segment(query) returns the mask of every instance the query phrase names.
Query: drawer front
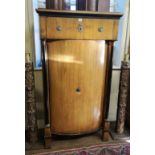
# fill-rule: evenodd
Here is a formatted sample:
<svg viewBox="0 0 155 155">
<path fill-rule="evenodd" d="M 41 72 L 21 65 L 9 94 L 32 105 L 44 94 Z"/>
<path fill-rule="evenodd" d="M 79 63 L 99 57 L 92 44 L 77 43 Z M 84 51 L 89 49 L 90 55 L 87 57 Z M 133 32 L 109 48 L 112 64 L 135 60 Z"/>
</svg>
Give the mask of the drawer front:
<svg viewBox="0 0 155 155">
<path fill-rule="evenodd" d="M 46 21 L 47 23 L 47 29 L 46 27 L 47 33 L 47 39 L 89 39 L 116 40 L 117 38 L 117 34 L 118 20 L 110 19 L 97 19 L 79 18 L 69 18 L 51 17 L 47 17 Z"/>
</svg>

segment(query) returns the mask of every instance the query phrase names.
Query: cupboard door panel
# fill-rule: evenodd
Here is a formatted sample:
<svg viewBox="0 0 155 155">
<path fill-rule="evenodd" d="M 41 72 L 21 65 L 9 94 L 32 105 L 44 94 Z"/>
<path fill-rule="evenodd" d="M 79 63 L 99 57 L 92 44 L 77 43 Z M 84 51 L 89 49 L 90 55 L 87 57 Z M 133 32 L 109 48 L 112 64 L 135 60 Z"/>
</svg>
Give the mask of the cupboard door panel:
<svg viewBox="0 0 155 155">
<path fill-rule="evenodd" d="M 50 115 L 51 127 L 52 133 L 72 134 L 76 134 L 95 130 L 101 127 L 102 117 L 103 103 L 106 67 L 106 56 L 107 54 L 105 41 L 81 40 L 58 40 L 48 42 L 48 65 L 49 91 Z"/>
</svg>

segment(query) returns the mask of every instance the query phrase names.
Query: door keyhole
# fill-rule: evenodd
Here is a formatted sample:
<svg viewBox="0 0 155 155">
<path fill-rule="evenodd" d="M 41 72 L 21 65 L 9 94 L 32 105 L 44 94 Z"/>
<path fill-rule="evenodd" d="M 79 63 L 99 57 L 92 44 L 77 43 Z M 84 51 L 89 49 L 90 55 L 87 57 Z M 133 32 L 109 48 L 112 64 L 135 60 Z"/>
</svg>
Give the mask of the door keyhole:
<svg viewBox="0 0 155 155">
<path fill-rule="evenodd" d="M 76 92 L 79 93 L 80 93 L 80 88 L 76 88 Z"/>
</svg>

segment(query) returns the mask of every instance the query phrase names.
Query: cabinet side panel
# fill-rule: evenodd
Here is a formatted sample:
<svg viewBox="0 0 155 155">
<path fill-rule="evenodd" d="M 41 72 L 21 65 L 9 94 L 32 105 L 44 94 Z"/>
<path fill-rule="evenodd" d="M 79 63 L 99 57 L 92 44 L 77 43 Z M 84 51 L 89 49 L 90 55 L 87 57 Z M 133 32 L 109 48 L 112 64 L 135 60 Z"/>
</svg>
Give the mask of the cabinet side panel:
<svg viewBox="0 0 155 155">
<path fill-rule="evenodd" d="M 46 17 L 42 16 L 40 16 L 40 35 L 41 39 L 46 39 L 47 34 L 46 36 L 47 32 L 46 34 L 46 27 L 47 29 L 46 24 Z"/>
<path fill-rule="evenodd" d="M 117 40 L 118 36 L 118 27 L 119 21 L 118 20 L 114 20 L 113 23 L 113 36 L 114 40 Z"/>
</svg>

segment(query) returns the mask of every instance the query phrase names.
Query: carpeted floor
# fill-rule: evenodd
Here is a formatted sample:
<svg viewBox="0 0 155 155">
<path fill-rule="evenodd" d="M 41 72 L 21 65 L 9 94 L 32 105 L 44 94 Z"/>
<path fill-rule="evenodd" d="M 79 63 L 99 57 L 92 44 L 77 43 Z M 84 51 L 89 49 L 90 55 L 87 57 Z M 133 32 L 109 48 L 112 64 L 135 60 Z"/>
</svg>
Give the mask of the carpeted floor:
<svg viewBox="0 0 155 155">
<path fill-rule="evenodd" d="M 31 154 L 40 155 L 72 155 L 70 154 L 79 155 L 96 155 L 97 152 L 100 155 L 129 155 L 130 150 L 129 143 L 125 142 L 125 140 L 121 141 L 122 140 L 112 140 L 112 139 L 108 142 L 103 142 L 101 139 L 101 132 L 96 132 L 96 133 L 85 136 L 71 137 L 53 137 L 53 139 L 51 145 L 51 149 L 44 149 L 43 135 L 42 131 L 39 135 L 40 135 L 39 139 L 40 139 L 36 144 L 32 145 L 26 142 L 26 155 L 33 155 Z M 47 153 L 45 154 L 39 154 L 41 153 Z M 99 152 L 97 151 L 98 149 L 99 151 Z M 70 152 L 65 152 L 68 151 Z M 125 151 L 127 152 L 122 152 Z"/>
<path fill-rule="evenodd" d="M 130 155 L 130 144 L 128 143 L 123 142 L 121 143 L 114 143 L 106 144 L 102 143 L 104 144 L 93 145 L 85 147 L 76 148 L 60 150 L 56 151 L 45 151 L 41 153 L 34 153 L 34 155 Z"/>
</svg>

